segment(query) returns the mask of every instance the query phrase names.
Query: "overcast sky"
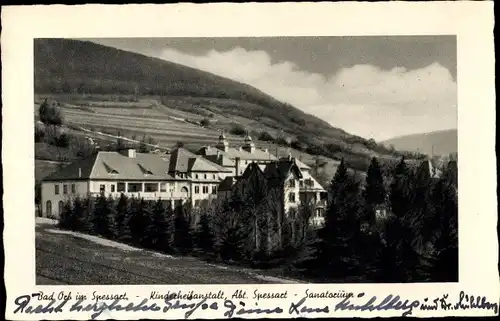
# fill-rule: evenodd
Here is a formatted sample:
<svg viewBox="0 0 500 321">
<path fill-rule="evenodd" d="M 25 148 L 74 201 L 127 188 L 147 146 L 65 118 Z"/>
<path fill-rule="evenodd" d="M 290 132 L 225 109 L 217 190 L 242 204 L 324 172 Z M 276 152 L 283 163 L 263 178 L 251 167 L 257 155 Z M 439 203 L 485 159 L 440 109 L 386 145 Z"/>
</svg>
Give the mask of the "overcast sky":
<svg viewBox="0 0 500 321">
<path fill-rule="evenodd" d="M 207 71 L 251 85 L 279 99 L 290 103 L 299 108 L 351 133 L 379 141 L 401 135 L 457 128 L 456 41 L 455 36 L 405 36 L 371 37 L 289 37 L 267 38 L 148 38 L 86 39 L 97 43 L 141 53 Z"/>
</svg>

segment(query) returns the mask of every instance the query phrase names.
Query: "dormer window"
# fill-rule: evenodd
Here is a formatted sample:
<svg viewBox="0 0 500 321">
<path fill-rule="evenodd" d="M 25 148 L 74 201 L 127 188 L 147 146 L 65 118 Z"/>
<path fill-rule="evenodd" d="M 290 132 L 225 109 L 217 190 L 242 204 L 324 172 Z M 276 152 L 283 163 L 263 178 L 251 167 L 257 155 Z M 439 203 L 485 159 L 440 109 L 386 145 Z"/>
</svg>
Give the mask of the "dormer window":
<svg viewBox="0 0 500 321">
<path fill-rule="evenodd" d="M 139 167 L 143 173 L 143 174 L 147 176 L 148 175 L 153 175 L 153 173 L 149 170 L 145 168 L 145 167 L 140 164 L 138 164 Z"/>
<path fill-rule="evenodd" d="M 113 168 L 109 165 L 107 163 L 103 162 L 103 164 L 106 169 L 109 175 L 110 174 L 114 174 L 114 175 L 118 174 L 118 171 Z"/>
</svg>

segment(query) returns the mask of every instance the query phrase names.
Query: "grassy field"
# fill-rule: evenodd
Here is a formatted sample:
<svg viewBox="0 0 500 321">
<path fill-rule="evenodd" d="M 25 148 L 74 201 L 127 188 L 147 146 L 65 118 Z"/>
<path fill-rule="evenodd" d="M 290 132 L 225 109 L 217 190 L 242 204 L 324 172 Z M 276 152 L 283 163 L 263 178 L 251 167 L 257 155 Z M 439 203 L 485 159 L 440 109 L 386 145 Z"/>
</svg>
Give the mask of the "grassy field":
<svg viewBox="0 0 500 321">
<path fill-rule="evenodd" d="M 210 264 L 192 257 L 178 257 L 160 254 L 130 247 L 126 245 L 91 236 L 59 230 L 54 226 L 41 219 L 37 218 L 36 235 L 36 285 L 56 285 L 60 284 L 81 285 L 108 284 L 238 284 L 265 283 L 293 283 L 293 281 L 259 274 L 253 271 L 246 269 Z"/>
</svg>

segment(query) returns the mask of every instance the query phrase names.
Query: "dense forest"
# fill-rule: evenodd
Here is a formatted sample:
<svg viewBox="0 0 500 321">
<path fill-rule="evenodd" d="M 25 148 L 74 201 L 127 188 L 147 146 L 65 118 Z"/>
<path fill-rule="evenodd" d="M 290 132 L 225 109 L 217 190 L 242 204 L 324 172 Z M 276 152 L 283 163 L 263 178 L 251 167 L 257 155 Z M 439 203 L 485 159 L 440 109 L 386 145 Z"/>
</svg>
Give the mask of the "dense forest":
<svg viewBox="0 0 500 321">
<path fill-rule="evenodd" d="M 254 180 L 247 183 L 245 189 L 235 189 L 228 198 L 216 200 L 201 208 L 194 208 L 188 203 L 174 209 L 165 200 L 149 201 L 121 196 L 118 200 L 102 196 L 90 199 L 74 199 L 67 202 L 59 222 L 61 228 L 89 233 L 156 251 L 181 255 L 195 255 L 207 260 L 261 268 L 280 269 L 284 275 L 314 282 L 453 282 L 458 280 L 458 230 L 457 173 L 456 162 L 452 161 L 442 168 L 442 175 L 438 178 L 432 177 L 427 162 L 422 162 L 418 167 L 411 166 L 402 158 L 387 178 L 376 158 L 373 158 L 365 181 L 357 181 L 347 170 L 346 163 L 342 162 L 331 182 L 329 191 L 331 198 L 323 226 L 319 230 L 309 225 L 313 211 L 311 206 L 305 204 L 281 217 L 276 207 L 276 199 L 281 195 L 266 195 L 265 182 Z"/>
</svg>

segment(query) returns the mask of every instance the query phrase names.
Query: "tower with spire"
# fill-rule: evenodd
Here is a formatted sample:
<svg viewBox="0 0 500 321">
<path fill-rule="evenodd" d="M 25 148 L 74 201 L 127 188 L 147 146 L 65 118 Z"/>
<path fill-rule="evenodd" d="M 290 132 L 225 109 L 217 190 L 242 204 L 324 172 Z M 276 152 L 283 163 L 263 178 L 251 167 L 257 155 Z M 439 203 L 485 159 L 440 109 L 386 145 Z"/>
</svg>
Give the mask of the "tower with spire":
<svg viewBox="0 0 500 321">
<path fill-rule="evenodd" d="M 224 130 L 221 130 L 221 134 L 220 134 L 218 143 L 216 146 L 216 148 L 225 152 L 227 152 L 229 148 L 229 144 L 227 140 L 225 135 Z"/>
<path fill-rule="evenodd" d="M 255 151 L 255 145 L 250 136 L 248 131 L 247 130 L 246 135 L 244 141 L 244 146 L 243 144 L 242 149 L 250 153 L 254 153 Z"/>
</svg>

